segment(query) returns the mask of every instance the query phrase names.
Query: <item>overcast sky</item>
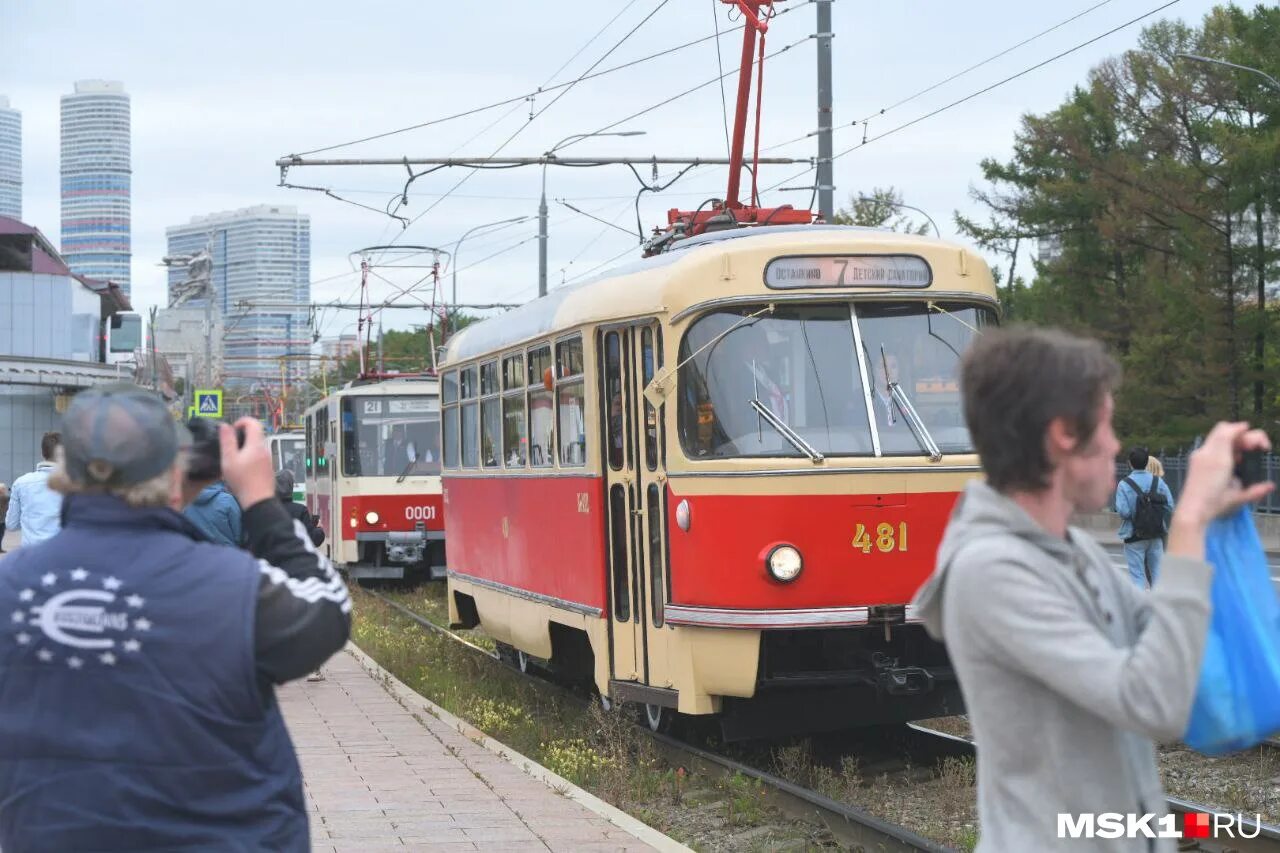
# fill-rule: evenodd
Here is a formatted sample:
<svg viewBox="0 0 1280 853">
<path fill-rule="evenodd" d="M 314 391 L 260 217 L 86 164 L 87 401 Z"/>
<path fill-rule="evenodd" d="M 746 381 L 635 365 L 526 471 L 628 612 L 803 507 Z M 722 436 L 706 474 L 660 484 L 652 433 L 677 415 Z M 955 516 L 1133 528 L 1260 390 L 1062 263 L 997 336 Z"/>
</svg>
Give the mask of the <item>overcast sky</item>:
<svg viewBox="0 0 1280 853">
<path fill-rule="evenodd" d="M 482 3 L 221 0 L 204 4 L 133 0 L 0 0 L 0 90 L 24 116 L 24 218 L 59 243 L 58 98 L 84 77 L 122 80 L 133 101 L 133 295 L 139 311 L 164 302 L 164 229 L 198 215 L 262 203 L 292 204 L 311 216 L 313 300 L 355 298 L 358 280 L 347 255 L 364 246 L 389 242 L 446 247 L 475 225 L 525 215 L 529 221 L 468 238 L 459 252 L 459 302 L 521 302 L 536 295 L 538 168 L 476 173 L 446 199 L 439 199 L 465 175 L 455 168 L 416 181 L 405 214 L 412 218 L 438 202 L 406 231 L 387 217 L 310 192 L 280 188 L 274 159 L 449 115 L 578 77 L 639 24 L 639 29 L 598 66 L 603 69 L 686 42 L 732 25 L 727 7 L 714 0 L 563 0 L 534 4 L 505 0 Z M 1168 0 L 1061 1 L 838 0 L 833 6 L 835 123 L 847 126 L 1087 9 L 1072 23 L 873 119 L 866 133 L 873 138 L 1159 7 Z M 968 197 L 983 157 L 1007 158 L 1020 115 L 1053 109 L 1098 61 L 1134 46 L 1141 27 L 1164 17 L 1198 23 L 1214 2 L 1182 0 L 1155 15 L 948 111 L 852 152 L 836 161 L 837 204 L 853 193 L 891 185 L 934 217 L 944 237 L 954 237 L 954 211 L 976 212 Z M 713 41 L 576 86 L 548 109 L 556 94 L 317 156 L 490 155 L 517 130 L 502 154 L 536 156 L 570 134 L 594 131 L 719 75 Z M 586 272 L 636 245 L 635 179 L 625 167 L 549 170 L 551 287 Z M 792 0 L 768 31 L 768 51 L 799 43 L 766 64 L 762 146 L 790 140 L 816 128 L 815 6 Z M 588 139 L 568 149 L 574 154 L 725 156 L 725 134 L 720 89 L 714 84 L 616 128 L 646 131 L 644 137 Z M 403 183 L 403 167 L 294 168 L 291 182 L 332 188 L 345 197 L 380 209 Z M 724 195 L 724 168 L 695 169 L 662 195 L 646 195 L 639 208 L 644 229 L 666 222 L 665 210 Z M 326 312 L 322 334 L 354 330 L 355 313 Z M 805 158 L 817 152 L 812 137 L 768 153 Z M 836 131 L 837 152 L 861 142 L 862 124 Z M 386 312 L 389 328 L 424 322 L 421 311 Z M 800 171 L 795 166 L 761 167 L 764 187 Z M 726 70 L 738 60 L 740 36 L 721 39 Z M 774 193 L 764 203 L 808 203 L 808 193 Z M 383 269 L 384 275 L 406 287 L 422 271 Z M 630 231 L 631 235 L 571 211 L 558 198 Z M 736 78 L 725 82 L 731 108 Z M 379 281 L 375 299 L 392 292 Z"/>
</svg>

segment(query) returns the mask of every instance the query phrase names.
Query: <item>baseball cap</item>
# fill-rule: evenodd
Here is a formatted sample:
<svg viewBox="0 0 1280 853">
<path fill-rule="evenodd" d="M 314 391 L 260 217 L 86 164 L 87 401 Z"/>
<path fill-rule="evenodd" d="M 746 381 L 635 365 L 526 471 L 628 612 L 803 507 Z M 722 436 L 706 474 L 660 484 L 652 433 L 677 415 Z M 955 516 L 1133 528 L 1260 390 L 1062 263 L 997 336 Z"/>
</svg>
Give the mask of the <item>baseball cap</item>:
<svg viewBox="0 0 1280 853">
<path fill-rule="evenodd" d="M 190 445 L 190 436 L 186 429 L 174 419 L 159 396 L 135 385 L 113 384 L 83 391 L 74 397 L 63 417 L 62 442 L 66 473 L 72 480 L 87 484 L 118 486 L 135 485 L 157 476 L 172 466 L 180 449 Z"/>
</svg>

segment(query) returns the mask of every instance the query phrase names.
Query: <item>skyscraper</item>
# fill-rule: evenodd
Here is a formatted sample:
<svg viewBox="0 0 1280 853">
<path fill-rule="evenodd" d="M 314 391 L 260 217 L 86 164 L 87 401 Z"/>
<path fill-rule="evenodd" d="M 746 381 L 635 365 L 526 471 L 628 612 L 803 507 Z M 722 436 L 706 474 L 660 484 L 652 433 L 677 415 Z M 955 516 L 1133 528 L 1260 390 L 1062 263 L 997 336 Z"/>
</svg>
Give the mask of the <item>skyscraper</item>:
<svg viewBox="0 0 1280 853">
<path fill-rule="evenodd" d="M 307 307 L 310 300 L 310 218 L 292 206 L 261 205 L 238 210 L 193 217 L 188 224 L 166 228 L 168 255 L 191 255 L 208 247 L 213 261 L 211 274 L 216 308 L 223 318 L 224 388 L 248 394 L 255 383 L 278 395 L 283 365 L 291 382 L 305 374 L 306 364 L 299 360 L 281 360 L 280 356 L 305 354 L 311 349 Z M 188 277 L 185 268 L 169 268 L 170 305 L 174 302 L 176 286 Z M 184 306 L 203 306 L 201 298 L 192 298 Z M 241 302 L 259 303 L 253 307 L 241 306 Z"/>
<path fill-rule="evenodd" d="M 97 80 L 76 81 L 74 93 L 61 97 L 61 153 L 62 253 L 73 272 L 118 283 L 127 294 L 130 290 L 131 226 L 131 133 L 130 99 L 121 82 Z"/>
<path fill-rule="evenodd" d="M 22 129 L 21 113 L 15 109 L 11 109 L 8 98 L 0 95 L 0 214 L 21 220 L 22 214 Z"/>
</svg>

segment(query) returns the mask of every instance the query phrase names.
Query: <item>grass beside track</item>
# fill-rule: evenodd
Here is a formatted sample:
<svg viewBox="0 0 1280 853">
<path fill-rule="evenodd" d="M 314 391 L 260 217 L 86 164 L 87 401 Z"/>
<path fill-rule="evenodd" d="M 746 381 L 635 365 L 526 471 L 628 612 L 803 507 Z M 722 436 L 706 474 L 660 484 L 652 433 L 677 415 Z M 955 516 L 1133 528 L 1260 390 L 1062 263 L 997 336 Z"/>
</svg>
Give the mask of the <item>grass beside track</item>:
<svg viewBox="0 0 1280 853">
<path fill-rule="evenodd" d="M 745 777 L 726 781 L 699 778 L 660 759 L 647 738 L 620 712 L 611 713 L 543 685 L 426 629 L 374 597 L 354 589 L 353 639 L 364 651 L 413 690 L 523 754 L 681 842 L 699 850 L 810 850 L 835 846 L 826 832 L 781 816 L 764 803 L 763 793 Z M 442 584 L 389 593 L 391 598 L 441 626 L 448 620 Z M 492 647 L 492 641 L 475 631 L 459 632 L 478 645 Z"/>
</svg>

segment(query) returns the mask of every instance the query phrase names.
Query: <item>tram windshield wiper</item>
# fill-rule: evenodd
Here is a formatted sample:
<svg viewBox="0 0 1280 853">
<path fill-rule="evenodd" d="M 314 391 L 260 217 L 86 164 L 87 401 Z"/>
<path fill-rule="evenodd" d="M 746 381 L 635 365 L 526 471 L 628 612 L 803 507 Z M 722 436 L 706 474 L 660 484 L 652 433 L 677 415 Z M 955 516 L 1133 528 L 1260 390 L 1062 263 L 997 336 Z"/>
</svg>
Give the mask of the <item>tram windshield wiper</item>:
<svg viewBox="0 0 1280 853">
<path fill-rule="evenodd" d="M 403 470 L 397 478 L 396 483 L 399 484 L 403 482 L 410 470 L 417 461 L 416 453 L 409 453 L 410 459 Z"/>
<path fill-rule="evenodd" d="M 800 452 L 804 454 L 814 463 L 824 461 L 824 455 L 815 449 L 779 417 L 767 406 L 756 397 L 749 401 L 752 408 L 756 411 L 763 421 L 771 426 Z"/>
<path fill-rule="evenodd" d="M 928 454 L 931 461 L 938 462 L 942 457 L 942 453 L 919 414 L 897 380 L 890 377 L 887 357 L 881 345 L 882 366 L 886 384 L 892 400 L 903 414 L 911 432 L 924 451 Z"/>
</svg>

